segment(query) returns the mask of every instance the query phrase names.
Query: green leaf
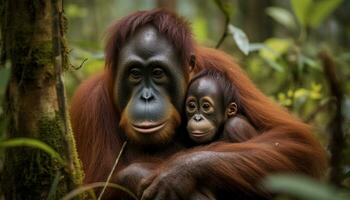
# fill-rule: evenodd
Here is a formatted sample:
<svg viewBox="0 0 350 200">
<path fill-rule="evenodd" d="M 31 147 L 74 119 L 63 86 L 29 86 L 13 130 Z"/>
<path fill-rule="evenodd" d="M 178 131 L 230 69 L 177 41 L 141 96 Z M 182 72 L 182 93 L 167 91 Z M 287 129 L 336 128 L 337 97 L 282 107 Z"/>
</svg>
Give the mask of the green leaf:
<svg viewBox="0 0 350 200">
<path fill-rule="evenodd" d="M 308 25 L 308 16 L 310 15 L 309 10 L 310 12 L 310 8 L 312 5 L 313 0 L 291 0 L 291 4 L 293 11 L 297 18 L 300 25 L 304 27 Z"/>
<path fill-rule="evenodd" d="M 294 93 L 294 98 L 298 99 L 299 98 L 305 97 L 309 95 L 309 91 L 307 89 L 303 88 L 299 88 L 295 90 Z"/>
<path fill-rule="evenodd" d="M 233 38 L 239 49 L 246 55 L 250 54 L 249 53 L 249 42 L 248 38 L 244 32 L 240 29 L 230 24 L 228 25 L 229 31 L 233 36 Z"/>
<path fill-rule="evenodd" d="M 281 65 L 277 62 L 273 60 L 271 60 L 265 59 L 265 60 L 268 64 L 270 67 L 279 72 L 283 72 L 284 70 L 283 66 Z"/>
<path fill-rule="evenodd" d="M 291 30 L 295 30 L 296 29 L 296 25 L 292 14 L 287 10 L 283 8 L 277 7 L 270 7 L 266 9 L 266 13 L 271 17 L 277 22 L 289 29 Z"/>
<path fill-rule="evenodd" d="M 250 43 L 249 46 L 249 52 L 259 51 L 260 50 L 265 48 L 269 48 L 267 47 L 262 43 Z"/>
<path fill-rule="evenodd" d="M 264 48 L 260 49 L 259 54 L 262 57 L 268 60 L 275 61 L 277 58 L 288 50 L 292 44 L 292 41 L 289 39 L 273 38 L 269 38 L 271 39 L 267 39 L 264 43 L 267 48 Z"/>
<path fill-rule="evenodd" d="M 233 2 L 227 1 L 223 1 L 222 3 L 224 11 L 230 16 L 233 16 L 235 9 L 235 4 Z"/>
<path fill-rule="evenodd" d="M 12 139 L 0 141 L 0 148 L 20 147 L 23 146 L 35 148 L 42 150 L 47 153 L 53 158 L 57 159 L 61 164 L 65 164 L 65 163 L 59 154 L 52 148 L 48 145 L 38 140 L 29 138 L 14 138 Z"/>
<path fill-rule="evenodd" d="M 262 183 L 269 191 L 273 192 L 286 194 L 303 200 L 345 200 L 350 198 L 350 197 L 341 191 L 330 186 L 319 183 L 314 180 L 310 178 L 305 177 L 296 175 L 274 175 L 269 177 Z"/>
<path fill-rule="evenodd" d="M 345 175 L 346 179 L 348 177 L 350 177 L 350 171 L 348 171 Z"/>
<path fill-rule="evenodd" d="M 315 60 L 313 60 L 313 59 L 301 54 L 300 56 L 302 60 L 303 63 L 312 68 L 317 70 L 321 70 L 321 69 L 319 65 L 318 66 Z"/>
<path fill-rule="evenodd" d="M 48 200 L 54 199 L 53 198 L 54 194 L 56 193 L 57 187 L 61 178 L 62 178 L 61 175 L 60 171 L 58 169 L 56 173 L 56 174 L 50 188 L 49 193 L 47 199 Z"/>
<path fill-rule="evenodd" d="M 112 183 L 98 182 L 94 182 L 96 183 L 92 183 L 85 185 L 82 186 L 73 190 L 63 197 L 62 200 L 67 200 L 74 199 L 81 194 L 83 194 L 88 191 L 94 189 L 94 188 L 103 187 L 104 187 L 106 183 L 108 187 L 123 191 L 124 192 L 128 194 L 132 199 L 138 200 L 137 196 L 132 192 L 128 189 L 120 185 Z"/>
<path fill-rule="evenodd" d="M 311 27 L 316 28 L 323 22 L 325 18 L 331 14 L 342 2 L 342 0 L 319 0 L 314 3 L 311 10 L 310 21 L 309 23 Z"/>
</svg>

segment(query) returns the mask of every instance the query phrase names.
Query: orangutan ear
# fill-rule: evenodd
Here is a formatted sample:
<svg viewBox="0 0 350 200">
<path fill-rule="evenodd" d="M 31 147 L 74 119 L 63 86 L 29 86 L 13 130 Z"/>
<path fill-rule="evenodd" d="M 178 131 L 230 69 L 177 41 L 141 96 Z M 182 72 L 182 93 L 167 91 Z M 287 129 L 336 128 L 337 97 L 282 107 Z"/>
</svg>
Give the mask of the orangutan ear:
<svg viewBox="0 0 350 200">
<path fill-rule="evenodd" d="M 227 118 L 229 118 L 233 117 L 237 114 L 238 108 L 237 109 L 237 104 L 233 102 L 232 102 L 227 106 L 226 110 L 226 114 Z"/>
<path fill-rule="evenodd" d="M 193 53 L 190 58 L 189 67 L 189 71 L 190 73 L 194 72 L 196 65 L 196 57 Z"/>
</svg>

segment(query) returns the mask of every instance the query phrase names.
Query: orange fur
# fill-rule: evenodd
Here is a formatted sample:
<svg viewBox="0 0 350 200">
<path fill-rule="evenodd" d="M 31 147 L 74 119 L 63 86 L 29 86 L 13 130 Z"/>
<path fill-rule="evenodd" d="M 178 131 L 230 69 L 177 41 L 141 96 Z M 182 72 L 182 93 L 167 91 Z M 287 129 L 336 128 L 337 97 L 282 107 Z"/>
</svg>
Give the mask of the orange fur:
<svg viewBox="0 0 350 200">
<path fill-rule="evenodd" d="M 72 127 L 74 131 L 74 135 L 76 140 L 78 153 L 82 162 L 85 174 L 85 178 L 84 182 L 88 183 L 98 181 L 103 181 L 107 175 L 122 144 L 121 136 L 117 134 L 118 126 L 118 115 L 117 115 L 107 91 L 107 85 L 105 81 L 105 74 L 98 75 L 84 82 L 79 88 L 75 94 L 72 101 L 70 110 L 71 116 Z"/>
</svg>

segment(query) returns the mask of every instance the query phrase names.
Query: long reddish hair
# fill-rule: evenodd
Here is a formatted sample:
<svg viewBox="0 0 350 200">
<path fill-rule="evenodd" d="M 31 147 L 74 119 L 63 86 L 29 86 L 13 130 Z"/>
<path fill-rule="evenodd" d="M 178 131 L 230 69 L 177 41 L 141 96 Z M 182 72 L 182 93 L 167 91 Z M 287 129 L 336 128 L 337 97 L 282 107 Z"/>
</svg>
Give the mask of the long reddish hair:
<svg viewBox="0 0 350 200">
<path fill-rule="evenodd" d="M 187 21 L 172 13 L 163 9 L 156 9 L 148 11 L 139 11 L 123 18 L 115 23 L 108 29 L 106 37 L 105 56 L 105 69 L 103 73 L 93 77 L 81 84 L 73 97 L 70 109 L 72 125 L 77 144 L 77 148 L 86 175 L 85 182 L 104 181 L 124 140 L 123 130 L 119 127 L 120 113 L 113 104 L 113 85 L 116 75 L 118 58 L 120 51 L 126 43 L 136 32 L 140 28 L 146 25 L 151 25 L 155 27 L 158 32 L 166 37 L 174 47 L 181 61 L 186 80 L 188 80 L 188 69 L 191 56 L 194 52 L 194 45 L 192 39 L 192 35 Z M 123 166 L 122 162 L 117 166 Z"/>
</svg>

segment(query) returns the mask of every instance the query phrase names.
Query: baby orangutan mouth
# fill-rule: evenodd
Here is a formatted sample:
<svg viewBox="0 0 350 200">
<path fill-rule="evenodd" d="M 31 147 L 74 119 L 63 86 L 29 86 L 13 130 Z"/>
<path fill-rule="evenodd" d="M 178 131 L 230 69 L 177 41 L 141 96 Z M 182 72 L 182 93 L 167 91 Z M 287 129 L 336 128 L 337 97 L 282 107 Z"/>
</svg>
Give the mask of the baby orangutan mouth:
<svg viewBox="0 0 350 200">
<path fill-rule="evenodd" d="M 202 137 L 208 135 L 208 134 L 211 135 L 214 130 L 215 129 L 211 129 L 207 130 L 202 130 L 204 131 L 200 130 L 195 130 L 191 131 L 191 135 L 195 137 Z"/>
</svg>

